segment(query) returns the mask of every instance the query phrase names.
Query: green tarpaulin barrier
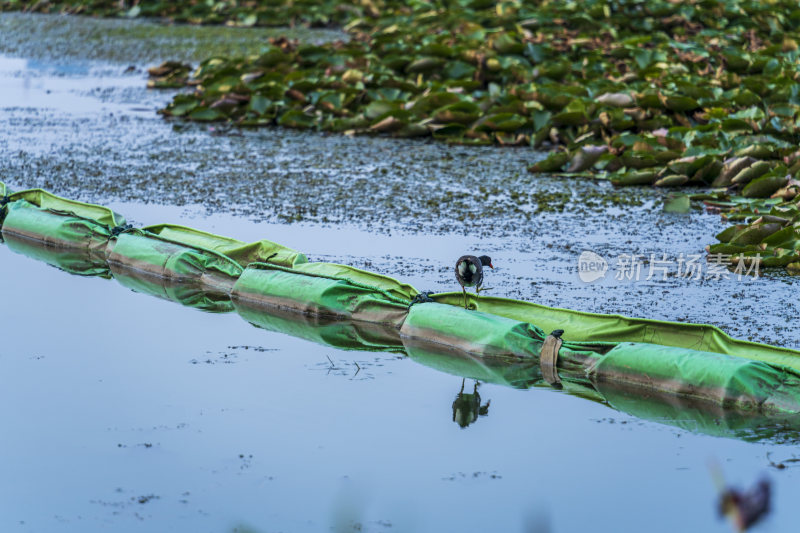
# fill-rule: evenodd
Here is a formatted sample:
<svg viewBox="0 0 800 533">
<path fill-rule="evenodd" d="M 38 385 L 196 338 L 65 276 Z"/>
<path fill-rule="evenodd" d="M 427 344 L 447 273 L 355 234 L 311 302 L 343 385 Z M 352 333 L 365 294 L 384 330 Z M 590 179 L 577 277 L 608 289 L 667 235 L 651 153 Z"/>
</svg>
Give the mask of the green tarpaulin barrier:
<svg viewBox="0 0 800 533">
<path fill-rule="evenodd" d="M 603 356 L 587 365 L 587 371 L 593 382 L 610 382 L 633 389 L 656 390 L 746 411 L 759 412 L 797 412 L 800 407 L 800 374 L 795 370 L 717 353 L 696 351 L 683 348 L 635 343 L 620 343 Z"/>
<path fill-rule="evenodd" d="M 19 200 L 8 203 L 4 208 L 5 216 L 2 222 L 2 232 L 5 239 L 11 236 L 40 242 L 55 247 L 78 249 L 103 250 L 106 245 L 111 234 L 109 227 L 105 224 L 92 219 L 79 216 L 70 211 L 57 211 L 50 208 L 43 208 L 24 200 Z"/>
<path fill-rule="evenodd" d="M 401 282 L 393 278 L 346 265 L 318 262 L 320 263 L 308 263 L 296 266 L 292 271 L 307 275 L 347 281 L 352 285 L 363 285 L 388 294 L 393 298 L 403 300 L 406 306 L 418 292 L 413 286 Z"/>
<path fill-rule="evenodd" d="M 141 228 L 145 231 L 171 241 L 180 243 L 200 249 L 211 250 L 225 256 L 245 268 L 248 264 L 256 262 L 268 262 L 282 266 L 291 267 L 307 262 L 306 256 L 297 251 L 267 240 L 249 243 L 177 225 L 165 224 L 160 224 Z"/>
<path fill-rule="evenodd" d="M 536 326 L 499 316 L 436 303 L 418 303 L 410 308 L 400 330 L 402 337 L 440 345 L 467 353 L 476 354 L 489 357 L 496 356 L 504 356 L 522 358 L 537 358 L 545 335 Z"/>
<path fill-rule="evenodd" d="M 715 326 L 700 324 L 680 323 L 628 317 L 612 314 L 608 315 L 549 307 L 533 303 L 496 297 L 468 295 L 470 308 L 488 313 L 534 324 L 547 333 L 557 329 L 564 329 L 563 338 L 568 341 L 585 342 L 636 342 L 678 347 L 705 352 L 714 352 L 786 366 L 800 370 L 800 351 L 756 343 L 732 338 Z M 463 292 L 432 294 L 433 300 L 453 306 L 463 305 Z"/>
<path fill-rule="evenodd" d="M 14 241 L 11 248 L 78 274 L 107 275 L 99 260 L 104 257 L 112 275 L 127 287 L 199 309 L 225 312 L 236 308 L 249 322 L 269 330 L 283 331 L 337 347 L 378 351 L 403 350 L 419 360 L 437 361 L 434 366 L 470 367 L 469 377 L 518 387 L 542 384 L 538 358 L 547 332 L 564 330 L 556 367 L 562 386 L 574 393 L 590 396 L 609 384 L 644 396 L 662 394 L 760 416 L 800 415 L 800 352 L 733 339 L 715 327 L 579 312 L 501 298 L 469 296 L 470 310 L 462 309 L 462 293 L 443 293 L 427 298 L 411 286 L 385 276 L 344 265 L 308 262 L 304 254 L 270 241 L 247 243 L 180 226 L 163 224 L 142 229 L 119 227 L 125 219 L 105 208 L 61 198 L 37 189 L 4 196 L 2 234 Z M 431 356 L 437 353 L 451 354 L 449 360 Z"/>
<path fill-rule="evenodd" d="M 168 279 L 174 282 L 186 282 L 201 283 L 224 292 L 231 290 L 235 280 L 243 270 L 239 264 L 218 252 L 198 247 L 191 247 L 142 230 L 130 230 L 119 235 L 108 247 L 107 259 L 112 268 L 122 266 L 152 276 Z"/>
<path fill-rule="evenodd" d="M 106 207 L 63 198 L 41 189 L 29 189 L 9 194 L 9 201 L 14 202 L 22 200 L 44 210 L 63 213 L 69 213 L 81 218 L 88 219 L 113 228 L 120 225 L 124 225 L 126 221 L 121 215 Z"/>
<path fill-rule="evenodd" d="M 586 343 L 564 342 L 559 351 L 559 372 L 574 380 L 609 381 L 645 391 L 651 390 L 674 394 L 746 411 L 777 413 L 793 412 L 800 409 L 800 374 L 792 369 L 722 354 L 647 343 Z M 467 353 L 477 353 L 483 356 L 499 356 L 537 359 L 545 336 L 540 329 L 530 324 L 490 314 L 437 303 L 423 303 L 412 306 L 401 330 L 402 336 L 442 345 Z"/>
<path fill-rule="evenodd" d="M 394 295 L 403 286 L 395 281 L 396 287 L 390 287 L 389 278 L 383 278 L 384 289 L 366 285 L 341 275 L 358 273 L 358 269 L 340 265 L 330 265 L 330 275 L 322 268 L 303 270 L 308 265 L 299 265 L 297 269 L 289 269 L 264 263 L 250 264 L 237 281 L 232 292 L 233 301 L 243 301 L 250 304 L 290 310 L 300 314 L 358 320 L 366 322 L 399 326 L 403 322 L 409 302 Z"/>
</svg>

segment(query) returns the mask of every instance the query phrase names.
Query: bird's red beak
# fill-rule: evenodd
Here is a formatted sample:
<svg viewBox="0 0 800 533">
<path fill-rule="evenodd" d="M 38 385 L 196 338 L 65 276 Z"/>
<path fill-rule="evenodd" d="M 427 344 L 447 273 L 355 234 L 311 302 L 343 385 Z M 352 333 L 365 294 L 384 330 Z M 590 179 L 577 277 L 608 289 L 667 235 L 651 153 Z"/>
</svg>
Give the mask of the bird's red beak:
<svg viewBox="0 0 800 533">
<path fill-rule="evenodd" d="M 489 265 L 491 269 L 492 268 L 493 269 L 494 268 L 492 264 L 491 263 L 490 261 Z"/>
</svg>

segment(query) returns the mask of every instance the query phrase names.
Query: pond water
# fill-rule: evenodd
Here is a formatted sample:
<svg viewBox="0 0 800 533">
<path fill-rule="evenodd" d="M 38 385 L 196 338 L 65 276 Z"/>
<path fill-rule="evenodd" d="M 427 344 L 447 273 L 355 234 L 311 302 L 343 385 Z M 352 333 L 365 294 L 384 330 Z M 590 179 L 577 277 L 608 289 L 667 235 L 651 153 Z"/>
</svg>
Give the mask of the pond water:
<svg viewBox="0 0 800 533">
<path fill-rule="evenodd" d="M 731 483 L 748 487 L 764 474 L 774 482 L 774 511 L 760 531 L 791 530 L 793 503 L 800 494 L 793 461 L 782 471 L 769 466 L 798 454 L 789 434 L 770 439 L 713 436 L 691 418 L 649 419 L 550 389 L 519 390 L 484 382 L 478 391 L 489 412 L 464 429 L 453 421 L 452 407 L 463 377 L 442 372 L 400 354 L 344 351 L 252 326 L 235 313 L 209 314 L 129 290 L 113 280 L 70 275 L 0 246 L 0 284 L 5 304 L 0 310 L 0 415 L 7 428 L 0 444 L 4 464 L 0 478 L 0 530 L 5 531 L 524 531 L 729 531 L 714 511 L 717 497 L 708 464 L 718 463 Z M 543 154 L 527 150 L 456 148 L 434 143 L 322 135 L 275 129 L 244 132 L 166 122 L 154 113 L 173 93 L 146 91 L 144 69 L 168 56 L 197 62 L 208 40 L 248 43 L 246 30 L 206 33 L 208 29 L 59 17 L 0 15 L 0 178 L 13 189 L 44 187 L 63 196 L 109 205 L 137 224 L 179 223 L 246 240 L 268 238 L 306 252 L 312 260 L 343 262 L 398 277 L 423 289 L 452 290 L 452 261 L 466 251 L 480 250 L 493 256 L 492 293 L 568 308 L 716 324 L 736 336 L 793 347 L 800 347 L 800 332 L 785 325 L 797 312 L 793 278 L 771 272 L 758 280 L 663 278 L 614 279 L 614 257 L 632 253 L 677 259 L 682 254 L 699 254 L 723 226 L 717 215 L 696 211 L 683 215 L 661 213 L 662 193 L 644 189 L 615 190 L 603 182 L 534 177 L 523 170 Z M 608 259 L 610 272 L 603 280 L 586 285 L 577 276 L 578 255 L 589 249 Z"/>
</svg>

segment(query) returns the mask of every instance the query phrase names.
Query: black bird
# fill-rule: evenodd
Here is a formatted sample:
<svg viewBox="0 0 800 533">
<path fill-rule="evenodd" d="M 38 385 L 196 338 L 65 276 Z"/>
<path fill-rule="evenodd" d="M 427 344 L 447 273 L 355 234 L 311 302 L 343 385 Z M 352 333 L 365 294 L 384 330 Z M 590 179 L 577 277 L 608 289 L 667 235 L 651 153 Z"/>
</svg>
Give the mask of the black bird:
<svg viewBox="0 0 800 533">
<path fill-rule="evenodd" d="M 459 258 L 456 263 L 455 272 L 457 280 L 462 287 L 464 295 L 464 306 L 468 309 L 466 291 L 466 287 L 476 287 L 476 295 L 479 295 L 483 281 L 483 266 L 488 266 L 493 269 L 491 258 L 485 255 L 478 257 L 471 255 L 464 255 Z"/>
<path fill-rule="evenodd" d="M 727 486 L 720 466 L 715 461 L 708 465 L 710 466 L 712 478 L 720 494 L 718 508 L 720 515 L 729 518 L 738 532 L 744 532 L 765 517 L 770 512 L 771 484 L 767 478 L 760 479 L 753 487 L 746 491 Z"/>
<path fill-rule="evenodd" d="M 721 495 L 719 506 L 720 514 L 729 517 L 739 532 L 744 532 L 758 522 L 769 512 L 771 488 L 769 480 L 763 479 L 745 492 L 734 488 L 727 488 Z"/>
</svg>

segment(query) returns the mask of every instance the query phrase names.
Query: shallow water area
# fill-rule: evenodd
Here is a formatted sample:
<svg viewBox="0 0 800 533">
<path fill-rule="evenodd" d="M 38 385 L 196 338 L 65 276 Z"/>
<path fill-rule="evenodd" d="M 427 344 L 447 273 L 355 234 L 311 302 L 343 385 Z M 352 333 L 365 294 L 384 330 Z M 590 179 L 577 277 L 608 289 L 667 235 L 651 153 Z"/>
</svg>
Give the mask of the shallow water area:
<svg viewBox="0 0 800 533">
<path fill-rule="evenodd" d="M 0 279 L 5 305 L 0 308 L 0 412 L 7 429 L 0 451 L 9 461 L 0 482 L 0 529 L 4 531 L 228 531 L 249 526 L 254 531 L 537 531 L 620 531 L 731 530 L 715 513 L 716 492 L 706 463 L 717 460 L 731 483 L 747 487 L 764 473 L 774 481 L 774 512 L 762 530 L 791 530 L 798 489 L 793 461 L 780 471 L 769 464 L 794 458 L 796 438 L 791 431 L 760 441 L 758 432 L 733 438 L 711 436 L 691 418 L 647 419 L 544 387 L 524 391 L 484 382 L 478 390 L 489 414 L 463 429 L 452 420 L 452 406 L 463 380 L 398 354 L 345 351 L 253 327 L 235 313 L 209 314 L 128 290 L 115 281 L 69 275 L 0 246 Z M 198 61 L 205 38 L 219 40 L 218 29 L 157 26 L 151 23 L 37 16 L 2 15 L 0 52 L 0 127 L 0 178 L 13 189 L 43 187 L 67 197 L 108 205 L 136 224 L 178 223 L 247 241 L 265 238 L 302 250 L 313 260 L 341 262 L 400 278 L 423 290 L 454 290 L 453 259 L 472 249 L 491 255 L 497 268 L 488 274 L 491 294 L 531 300 L 551 306 L 716 324 L 735 336 L 793 347 L 800 347 L 800 334 L 784 324 L 798 312 L 792 278 L 771 273 L 760 279 L 697 279 L 649 274 L 644 262 L 639 280 L 617 279 L 615 259 L 623 254 L 698 255 L 724 226 L 716 215 L 695 210 L 686 215 L 661 213 L 663 191 L 612 188 L 608 183 L 531 176 L 524 167 L 544 155 L 528 149 L 467 148 L 422 141 L 336 136 L 271 128 L 255 131 L 167 122 L 155 113 L 174 93 L 145 90 L 145 68 L 184 50 L 181 60 Z M 604 278 L 587 284 L 578 277 L 578 257 L 588 249 L 609 261 Z M 103 36 L 104 50 L 90 53 L 70 34 Z M 226 39 L 245 34 L 227 28 Z M 35 30 L 39 44 L 24 37 Z"/>
<path fill-rule="evenodd" d="M 463 430 L 452 419 L 451 405 L 461 386 L 461 378 L 434 370 L 398 354 L 341 351 L 251 326 L 235 314 L 209 314 L 129 291 L 112 280 L 72 276 L 3 248 L 0 252 L 3 278 L 18 281 L 7 285 L 0 320 L 7 332 L 2 353 L 2 418 L 12 430 L 0 444 L 0 452 L 16 460 L 7 466 L 0 492 L 5 503 L 0 519 L 4 531 L 146 531 L 156 529 L 231 531 L 236 525 L 249 525 L 256 531 L 316 531 L 337 525 L 338 530 L 401 531 L 481 530 L 491 528 L 521 532 L 532 523 L 548 523 L 552 531 L 570 531 L 604 524 L 610 531 L 675 530 L 690 522 L 705 531 L 726 531 L 713 512 L 715 492 L 706 464 L 711 457 L 720 462 L 731 480 L 744 483 L 767 470 L 770 461 L 794 457 L 794 446 L 704 436 L 671 426 L 681 420 L 646 421 L 581 398 L 546 389 L 521 391 L 488 383 L 478 388 L 483 402 L 492 400 L 488 413 Z M 769 472 L 776 484 L 775 522 L 791 521 L 791 501 L 797 497 L 794 469 Z M 624 515 L 607 512 L 622 499 L 631 506 Z M 666 511 L 666 506 L 682 508 L 680 515 Z M 573 513 L 576 499 L 584 512 Z"/>
</svg>

